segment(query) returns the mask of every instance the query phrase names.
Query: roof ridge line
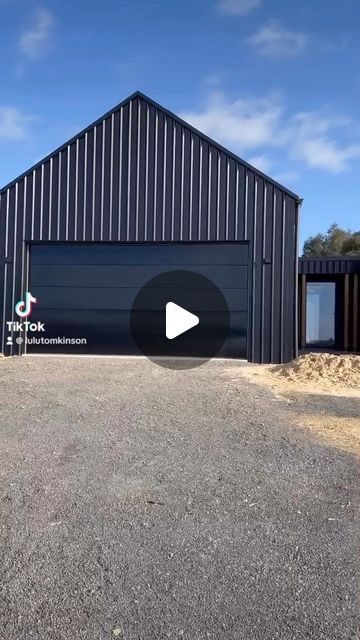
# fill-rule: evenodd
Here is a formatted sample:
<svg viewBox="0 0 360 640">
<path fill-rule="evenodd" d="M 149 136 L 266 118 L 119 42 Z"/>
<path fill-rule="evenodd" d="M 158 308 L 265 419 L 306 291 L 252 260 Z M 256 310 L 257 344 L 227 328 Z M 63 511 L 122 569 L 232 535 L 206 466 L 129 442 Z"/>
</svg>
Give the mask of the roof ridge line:
<svg viewBox="0 0 360 640">
<path fill-rule="evenodd" d="M 139 90 L 137 90 L 129 96 L 104 114 L 47 155 L 0 189 L 0 194 L 6 191 L 18 182 L 44 164 L 54 156 L 62 151 L 106 119 L 117 112 L 124 106 L 137 98 L 141 99 L 177 122 L 182 126 L 187 128 L 191 132 L 198 136 L 232 159 L 251 171 L 256 175 L 267 182 L 280 189 L 286 194 L 295 199 L 298 204 L 301 204 L 303 200 L 300 196 L 281 184 L 240 157 L 181 118 L 177 114 L 166 108 Z"/>
</svg>

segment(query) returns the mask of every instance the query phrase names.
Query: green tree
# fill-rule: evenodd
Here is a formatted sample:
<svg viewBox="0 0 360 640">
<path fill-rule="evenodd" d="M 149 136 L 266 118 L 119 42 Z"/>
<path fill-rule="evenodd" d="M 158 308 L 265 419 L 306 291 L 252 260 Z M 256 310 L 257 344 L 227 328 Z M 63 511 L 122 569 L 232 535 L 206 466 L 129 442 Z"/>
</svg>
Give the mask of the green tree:
<svg viewBox="0 0 360 640">
<path fill-rule="evenodd" d="M 335 222 L 324 235 L 320 233 L 314 236 L 310 236 L 305 242 L 303 248 L 303 256 L 308 257 L 317 256 L 322 257 L 352 255 L 360 255 L 360 231 L 354 231 L 342 229 Z"/>
</svg>

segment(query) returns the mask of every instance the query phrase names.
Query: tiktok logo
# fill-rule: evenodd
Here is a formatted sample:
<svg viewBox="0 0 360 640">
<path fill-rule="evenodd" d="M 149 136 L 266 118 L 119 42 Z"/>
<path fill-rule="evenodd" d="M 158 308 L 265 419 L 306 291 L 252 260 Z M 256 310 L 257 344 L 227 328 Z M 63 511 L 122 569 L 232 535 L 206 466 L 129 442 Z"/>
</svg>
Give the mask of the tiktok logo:
<svg viewBox="0 0 360 640">
<path fill-rule="evenodd" d="M 19 301 L 15 306 L 15 311 L 18 316 L 22 318 L 26 318 L 26 317 L 30 316 L 32 309 L 32 304 L 38 303 L 36 298 L 32 296 L 30 292 L 26 292 L 25 297 L 25 301 L 23 300 Z"/>
</svg>

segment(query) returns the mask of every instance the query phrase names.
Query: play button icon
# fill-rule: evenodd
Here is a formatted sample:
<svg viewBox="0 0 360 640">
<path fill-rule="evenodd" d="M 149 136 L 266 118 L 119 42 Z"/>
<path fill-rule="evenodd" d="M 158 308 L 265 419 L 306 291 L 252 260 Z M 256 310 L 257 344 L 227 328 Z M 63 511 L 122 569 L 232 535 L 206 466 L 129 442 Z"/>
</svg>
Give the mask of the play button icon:
<svg viewBox="0 0 360 640">
<path fill-rule="evenodd" d="M 166 338 L 171 340 L 188 331 L 199 324 L 199 317 L 173 302 L 166 303 Z"/>
<path fill-rule="evenodd" d="M 173 270 L 171 271 L 162 271 L 150 279 L 135 295 L 130 316 L 131 331 L 134 342 L 133 352 L 142 354 L 163 367 L 174 369 L 187 369 L 197 367 L 213 357 L 224 353 L 229 332 L 230 316 L 228 307 L 222 291 L 205 275 L 191 270 Z"/>
</svg>

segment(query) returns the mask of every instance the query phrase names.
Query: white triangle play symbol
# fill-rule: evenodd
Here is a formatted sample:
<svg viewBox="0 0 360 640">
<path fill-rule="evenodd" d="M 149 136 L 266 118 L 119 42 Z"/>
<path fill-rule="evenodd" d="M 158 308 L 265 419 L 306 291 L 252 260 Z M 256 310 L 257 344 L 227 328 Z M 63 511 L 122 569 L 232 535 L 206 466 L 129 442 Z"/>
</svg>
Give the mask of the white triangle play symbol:
<svg viewBox="0 0 360 640">
<path fill-rule="evenodd" d="M 199 318 L 180 306 L 172 302 L 166 303 L 166 337 L 171 340 L 191 329 L 199 324 Z"/>
</svg>

